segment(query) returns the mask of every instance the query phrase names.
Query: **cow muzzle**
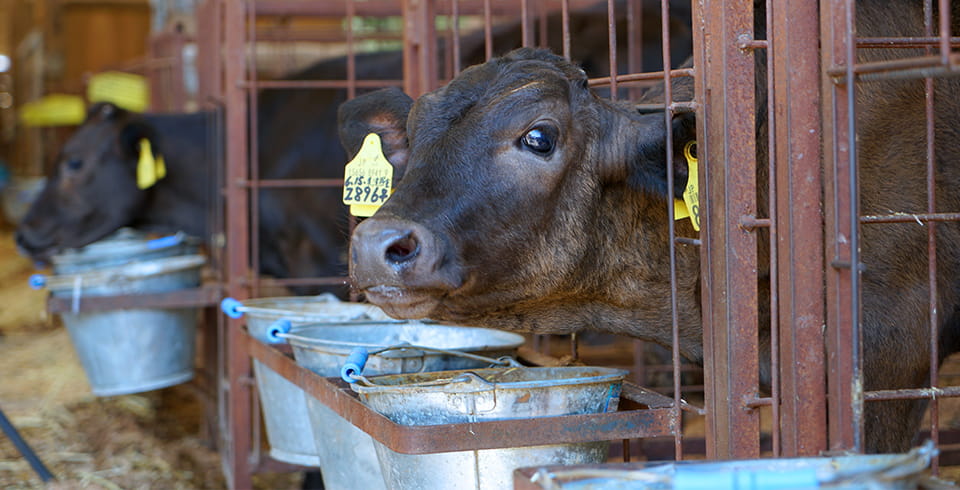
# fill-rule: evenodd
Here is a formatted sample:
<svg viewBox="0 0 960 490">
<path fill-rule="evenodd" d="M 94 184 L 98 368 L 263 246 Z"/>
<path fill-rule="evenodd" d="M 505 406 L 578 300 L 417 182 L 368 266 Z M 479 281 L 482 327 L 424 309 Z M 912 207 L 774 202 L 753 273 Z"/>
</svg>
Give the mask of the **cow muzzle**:
<svg viewBox="0 0 960 490">
<path fill-rule="evenodd" d="M 423 318 L 437 305 L 443 296 L 461 286 L 463 282 L 459 269 L 451 258 L 442 241 L 426 228 L 418 223 L 392 218 L 374 218 L 366 220 L 355 229 L 351 240 L 350 273 L 353 284 L 359 289 L 364 291 L 371 302 L 380 306 L 393 316 L 404 318 Z"/>
</svg>

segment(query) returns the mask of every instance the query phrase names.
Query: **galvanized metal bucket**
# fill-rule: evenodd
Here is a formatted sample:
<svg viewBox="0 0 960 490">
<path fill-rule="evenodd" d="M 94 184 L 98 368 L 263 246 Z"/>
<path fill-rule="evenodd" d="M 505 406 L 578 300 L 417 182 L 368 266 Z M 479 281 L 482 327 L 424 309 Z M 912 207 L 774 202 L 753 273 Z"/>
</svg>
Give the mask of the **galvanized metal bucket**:
<svg viewBox="0 0 960 490">
<path fill-rule="evenodd" d="M 311 430 L 307 407 L 308 397 L 300 387 L 288 381 L 275 371 L 255 359 L 253 365 L 271 457 L 277 460 L 305 466 L 319 466 L 318 451 Z M 262 298 L 239 301 L 227 297 L 222 304 L 223 311 L 234 318 L 245 317 L 247 330 L 251 336 L 264 343 L 280 343 L 286 341 L 275 336 L 274 328 L 278 321 L 282 321 L 293 327 L 309 324 L 355 322 L 375 320 L 388 321 L 388 317 L 377 307 L 366 304 L 342 302 L 333 295 L 326 294 L 313 297 L 280 297 Z"/>
<path fill-rule="evenodd" d="M 297 363 L 322 376 L 340 376 L 342 367 L 357 347 L 380 350 L 400 344 L 412 344 L 432 349 L 392 349 L 370 356 L 364 369 L 365 374 L 378 374 L 433 371 L 487 366 L 491 359 L 479 359 L 475 356 L 463 357 L 449 351 L 459 351 L 491 358 L 516 354 L 516 349 L 525 341 L 522 336 L 512 333 L 488 329 L 415 322 L 370 323 L 345 326 L 305 326 L 294 330 L 294 334 L 284 336 L 293 347 Z M 324 483 L 327 488 L 356 488 L 371 489 L 386 488 L 372 438 L 311 396 L 307 398 L 308 412 L 317 446 Z"/>
<path fill-rule="evenodd" d="M 622 381 L 628 371 L 602 367 L 560 367 L 556 368 L 503 368 L 371 377 L 368 384 L 351 384 L 364 403 L 398 424 L 418 426 L 563 415 L 603 413 L 617 409 Z M 497 490 L 512 487 L 512 474 L 515 468 L 553 464 L 580 464 L 599 463 L 606 460 L 609 442 L 595 442 L 467 451 L 419 455 L 399 454 L 379 443 L 375 444 L 381 468 L 390 490 L 451 489 Z"/>
<path fill-rule="evenodd" d="M 51 258 L 54 274 L 74 274 L 85 271 L 174 256 L 199 254 L 199 240 L 181 233 L 157 238 L 150 238 L 147 234 L 128 228 L 122 228 L 109 236 L 79 249 L 67 250 Z"/>
<path fill-rule="evenodd" d="M 655 462 L 628 466 L 621 464 L 579 468 L 537 468 L 530 479 L 531 485 L 550 490 L 727 490 L 828 488 L 842 490 L 880 489 L 887 490 L 902 490 L 922 488 L 921 479 L 936 452 L 932 442 L 904 454 L 866 455 L 706 462 L 685 461 L 677 462 Z"/>
<path fill-rule="evenodd" d="M 79 307 L 84 296 L 105 296 L 159 293 L 199 286 L 205 258 L 200 255 L 184 255 L 92 269 L 68 275 L 58 275 L 43 279 L 32 278 L 34 285 L 41 283 L 55 296 L 71 298 L 74 312 L 61 315 L 95 396 L 109 396 L 149 391 L 185 382 L 193 378 L 196 328 L 198 319 L 196 308 L 115 310 L 81 313 Z"/>
</svg>

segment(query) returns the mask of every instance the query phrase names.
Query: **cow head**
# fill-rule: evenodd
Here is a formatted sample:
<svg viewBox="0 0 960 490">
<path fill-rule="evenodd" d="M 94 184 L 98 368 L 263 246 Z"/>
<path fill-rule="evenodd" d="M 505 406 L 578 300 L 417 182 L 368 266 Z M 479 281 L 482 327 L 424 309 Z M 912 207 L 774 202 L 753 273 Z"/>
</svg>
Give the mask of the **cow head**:
<svg viewBox="0 0 960 490">
<path fill-rule="evenodd" d="M 410 102 L 398 89 L 388 89 L 360 97 L 341 106 L 341 138 L 349 154 L 355 154 L 366 131 L 381 133 L 386 157 L 405 172 L 394 193 L 376 214 L 359 225 L 351 238 L 351 280 L 369 299 L 395 317 L 433 319 L 537 331 L 567 331 L 582 328 L 593 305 L 631 302 L 638 295 L 669 319 L 669 272 L 667 203 L 682 195 L 688 169 L 682 157 L 675 158 L 675 186 L 667 189 L 665 142 L 669 129 L 677 149 L 695 137 L 693 116 L 677 116 L 669 126 L 663 113 L 643 114 L 600 98 L 588 90 L 586 74 L 570 62 L 545 50 L 521 49 L 464 71 L 446 86 L 421 97 L 407 113 Z M 688 273 L 683 286 L 692 292 L 697 283 L 696 251 L 685 254 L 681 268 Z M 582 318 L 562 320 L 563 311 L 575 311 Z M 693 235 L 688 223 L 678 222 L 678 230 Z M 559 320 L 546 326 L 547 317 Z"/>
<path fill-rule="evenodd" d="M 63 249 L 81 247 L 104 237 L 121 227 L 130 224 L 144 199 L 146 193 L 137 187 L 136 168 L 142 139 L 155 140 L 152 129 L 136 115 L 107 103 L 92 106 L 85 121 L 65 144 L 60 153 L 57 166 L 44 188 L 34 202 L 17 230 L 16 241 L 21 251 L 38 261 L 45 261 Z"/>
</svg>

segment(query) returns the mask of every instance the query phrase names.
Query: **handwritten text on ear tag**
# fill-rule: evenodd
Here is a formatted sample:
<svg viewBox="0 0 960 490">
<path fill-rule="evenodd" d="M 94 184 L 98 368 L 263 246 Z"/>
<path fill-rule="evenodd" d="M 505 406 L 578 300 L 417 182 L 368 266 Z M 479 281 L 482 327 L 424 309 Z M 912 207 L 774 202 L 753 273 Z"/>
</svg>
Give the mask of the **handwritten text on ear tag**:
<svg viewBox="0 0 960 490">
<path fill-rule="evenodd" d="M 350 213 L 355 216 L 366 217 L 372 216 L 381 205 L 387 200 L 392 190 L 393 167 L 382 153 L 380 137 L 375 133 L 370 133 L 365 138 L 357 155 L 345 166 L 345 174 L 343 198 L 343 203 L 350 206 Z"/>
<path fill-rule="evenodd" d="M 677 220 L 689 217 L 695 231 L 700 231 L 700 215 L 698 174 L 698 160 L 695 154 L 697 141 L 690 141 L 683 147 L 683 154 L 687 164 L 688 172 L 687 183 L 683 193 L 683 200 L 676 199 L 674 205 L 675 212 L 674 216 Z"/>
<path fill-rule="evenodd" d="M 139 154 L 137 168 L 137 184 L 139 189 L 146 189 L 153 186 L 159 180 L 166 176 L 166 170 L 165 163 L 162 156 L 158 155 L 155 158 L 149 139 L 143 138 L 139 142 Z"/>
</svg>

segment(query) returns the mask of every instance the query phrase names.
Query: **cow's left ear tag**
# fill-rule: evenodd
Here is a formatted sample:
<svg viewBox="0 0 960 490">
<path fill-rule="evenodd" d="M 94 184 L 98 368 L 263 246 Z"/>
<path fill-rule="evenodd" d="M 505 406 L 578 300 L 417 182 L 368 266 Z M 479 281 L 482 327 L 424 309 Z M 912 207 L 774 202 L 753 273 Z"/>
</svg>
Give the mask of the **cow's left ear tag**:
<svg viewBox="0 0 960 490">
<path fill-rule="evenodd" d="M 684 147 L 683 152 L 688 168 L 688 175 L 687 184 L 684 190 L 683 199 L 674 199 L 674 216 L 675 220 L 680 220 L 689 217 L 695 231 L 700 231 L 700 212 L 698 174 L 698 160 L 695 153 L 696 141 L 690 141 Z"/>
<path fill-rule="evenodd" d="M 143 138 L 139 142 L 139 155 L 137 169 L 137 184 L 139 189 L 146 189 L 153 186 L 159 180 L 165 177 L 166 173 L 165 163 L 162 156 L 158 155 L 155 158 L 149 139 Z"/>
<path fill-rule="evenodd" d="M 369 133 L 365 138 L 358 153 L 345 167 L 343 203 L 350 206 L 350 213 L 355 216 L 364 217 L 372 216 L 387 199 L 392 191 L 393 167 L 383 154 L 379 135 L 375 133 Z"/>
</svg>

